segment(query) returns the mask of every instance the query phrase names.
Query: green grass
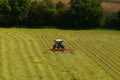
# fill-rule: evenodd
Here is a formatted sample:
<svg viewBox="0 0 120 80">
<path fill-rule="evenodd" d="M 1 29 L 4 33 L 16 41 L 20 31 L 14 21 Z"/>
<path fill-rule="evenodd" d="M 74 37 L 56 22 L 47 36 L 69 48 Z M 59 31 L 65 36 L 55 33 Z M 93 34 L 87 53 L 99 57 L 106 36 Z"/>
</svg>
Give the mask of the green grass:
<svg viewBox="0 0 120 80">
<path fill-rule="evenodd" d="M 47 29 L 6 29 L 2 28 L 4 29 L 0 29 L 0 80 L 119 80 L 120 78 L 120 31 L 106 30 L 82 30 L 78 31 L 70 30 Z M 57 52 L 53 53 L 53 52 L 47 50 L 52 47 L 54 39 L 57 39 L 55 38 L 60 38 L 64 40 L 64 43 L 67 48 L 71 48 L 74 49 L 72 53 L 68 52 Z"/>
</svg>

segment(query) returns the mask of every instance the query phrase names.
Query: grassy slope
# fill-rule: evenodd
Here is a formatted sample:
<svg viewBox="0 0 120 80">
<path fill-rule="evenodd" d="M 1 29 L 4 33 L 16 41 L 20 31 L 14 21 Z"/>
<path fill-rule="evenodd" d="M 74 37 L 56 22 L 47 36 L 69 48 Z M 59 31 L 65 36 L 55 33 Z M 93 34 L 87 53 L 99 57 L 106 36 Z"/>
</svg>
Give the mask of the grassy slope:
<svg viewBox="0 0 120 80">
<path fill-rule="evenodd" d="M 120 33 L 119 31 L 97 30 L 89 30 L 83 31 L 85 30 L 77 31 L 68 31 L 52 29 L 40 29 L 36 30 L 30 29 L 0 29 L 0 80 L 52 80 L 119 80 L 120 78 L 120 48 Z M 56 38 L 61 38 L 63 39 L 66 46 L 67 47 L 75 49 L 73 53 L 67 52 L 55 52 L 55 53 L 48 51 L 46 53 L 46 50 L 52 47 L 53 41 Z"/>
</svg>

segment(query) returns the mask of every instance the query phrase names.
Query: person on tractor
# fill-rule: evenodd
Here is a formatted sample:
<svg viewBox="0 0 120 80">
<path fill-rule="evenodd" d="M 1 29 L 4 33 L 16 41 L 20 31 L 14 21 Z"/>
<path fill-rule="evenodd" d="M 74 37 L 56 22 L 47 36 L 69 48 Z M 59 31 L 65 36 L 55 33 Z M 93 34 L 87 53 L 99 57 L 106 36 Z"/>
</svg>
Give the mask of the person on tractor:
<svg viewBox="0 0 120 80">
<path fill-rule="evenodd" d="M 54 45 L 53 44 L 53 49 L 64 49 L 63 41 L 60 39 L 56 39 Z"/>
</svg>

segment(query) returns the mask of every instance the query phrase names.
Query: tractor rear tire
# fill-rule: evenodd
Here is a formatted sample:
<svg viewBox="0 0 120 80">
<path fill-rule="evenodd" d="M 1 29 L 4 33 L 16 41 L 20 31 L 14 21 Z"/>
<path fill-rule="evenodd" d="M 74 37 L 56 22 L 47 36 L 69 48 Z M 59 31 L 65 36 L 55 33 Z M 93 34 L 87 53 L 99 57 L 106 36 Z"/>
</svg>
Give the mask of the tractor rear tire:
<svg viewBox="0 0 120 80">
<path fill-rule="evenodd" d="M 53 45 L 53 49 L 56 49 L 58 47 L 55 45 Z"/>
</svg>

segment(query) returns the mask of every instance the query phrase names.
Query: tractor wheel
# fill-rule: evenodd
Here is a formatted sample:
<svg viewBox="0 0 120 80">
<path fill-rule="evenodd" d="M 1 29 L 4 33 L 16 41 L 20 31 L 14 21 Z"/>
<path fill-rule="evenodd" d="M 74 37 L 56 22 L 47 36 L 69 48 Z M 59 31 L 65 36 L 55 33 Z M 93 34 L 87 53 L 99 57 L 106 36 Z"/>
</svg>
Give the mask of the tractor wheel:
<svg viewBox="0 0 120 80">
<path fill-rule="evenodd" d="M 58 47 L 55 45 L 53 45 L 53 49 L 56 49 Z"/>
<path fill-rule="evenodd" d="M 64 45 L 61 45 L 61 48 L 64 49 L 65 48 Z"/>
</svg>

